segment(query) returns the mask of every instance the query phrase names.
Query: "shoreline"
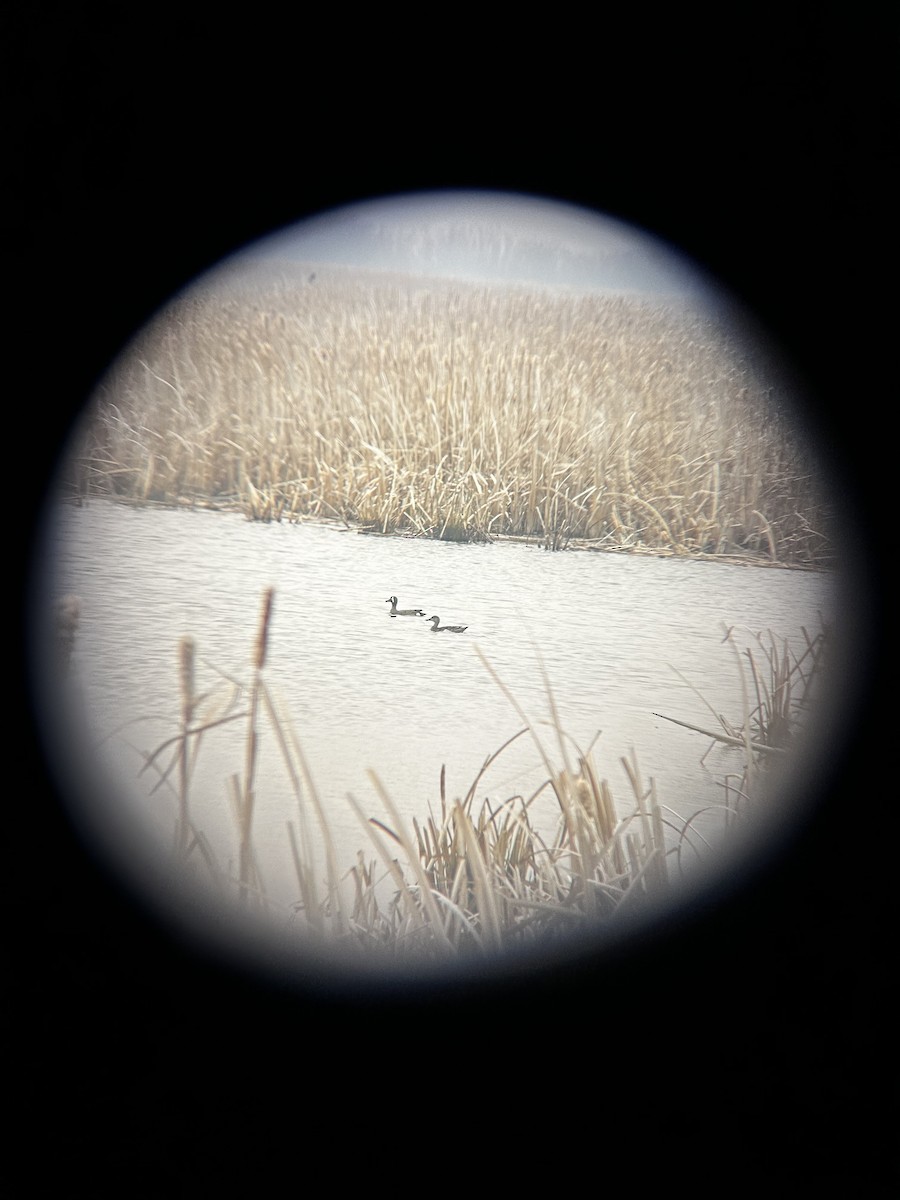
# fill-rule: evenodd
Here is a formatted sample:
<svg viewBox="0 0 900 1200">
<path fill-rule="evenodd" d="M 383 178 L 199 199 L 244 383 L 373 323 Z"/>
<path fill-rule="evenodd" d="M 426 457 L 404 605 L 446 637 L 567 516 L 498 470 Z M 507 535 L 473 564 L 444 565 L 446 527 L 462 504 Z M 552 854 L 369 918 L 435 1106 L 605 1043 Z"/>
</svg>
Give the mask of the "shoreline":
<svg viewBox="0 0 900 1200">
<path fill-rule="evenodd" d="M 821 573 L 836 569 L 833 563 L 820 565 L 797 562 L 786 562 L 749 554 L 707 553 L 682 549 L 641 545 L 631 546 L 604 544 L 604 539 L 568 538 L 563 546 L 553 547 L 547 545 L 547 536 L 535 534 L 497 534 L 476 536 L 468 539 L 430 537 L 426 534 L 410 530 L 382 530 L 363 522 L 317 514 L 298 514 L 255 516 L 247 512 L 247 505 L 237 498 L 179 497 L 174 500 L 161 500 L 97 494 L 89 496 L 62 496 L 58 502 L 80 507 L 93 501 L 108 502 L 129 507 L 176 511 L 198 511 L 242 514 L 249 521 L 259 523 L 315 524 L 362 536 L 388 537 L 440 541 L 470 545 L 505 543 L 524 545 L 554 553 L 580 552 L 678 559 L 700 562 Z"/>
</svg>

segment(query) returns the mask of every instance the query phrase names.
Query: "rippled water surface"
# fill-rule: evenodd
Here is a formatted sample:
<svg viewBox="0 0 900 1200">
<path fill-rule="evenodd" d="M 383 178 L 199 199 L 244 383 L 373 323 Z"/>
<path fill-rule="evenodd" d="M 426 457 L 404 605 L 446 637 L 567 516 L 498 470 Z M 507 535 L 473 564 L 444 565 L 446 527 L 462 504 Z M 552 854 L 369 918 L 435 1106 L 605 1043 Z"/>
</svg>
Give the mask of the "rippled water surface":
<svg viewBox="0 0 900 1200">
<path fill-rule="evenodd" d="M 50 593 L 79 595 L 81 614 L 74 675 L 92 735 L 128 803 L 165 830 L 175 810 L 174 794 L 166 783 L 151 794 L 163 756 L 138 780 L 144 756 L 177 732 L 180 709 L 177 646 L 186 634 L 198 643 L 198 690 L 208 694 L 207 711 L 223 711 L 235 681 L 247 683 L 264 588 L 276 588 L 266 679 L 290 719 L 347 867 L 372 844 L 346 798 L 352 793 L 367 815 L 388 819 L 368 770 L 375 772 L 404 817 L 422 820 L 439 808 L 442 764 L 449 800 L 465 795 L 484 760 L 522 727 L 522 719 L 476 653 L 480 650 L 531 721 L 547 722 L 551 714 L 542 663 L 565 731 L 585 749 L 599 732 L 593 755 L 623 812 L 633 804 L 621 757 L 634 750 L 646 783 L 652 776 L 662 805 L 683 817 L 723 798 L 718 778 L 741 765 L 734 752 L 719 749 L 701 765 L 709 740 L 654 715 L 660 713 L 709 728 L 714 722 L 706 703 L 740 724 L 740 682 L 734 652 L 723 640 L 725 626 L 772 632 L 800 643 L 802 625 L 813 633 L 836 614 L 832 579 L 822 574 L 676 559 L 580 552 L 550 553 L 521 544 L 459 545 L 419 539 L 368 537 L 335 526 L 250 523 L 237 514 L 141 509 L 95 501 L 83 507 L 62 506 L 51 539 Z M 253 839 L 273 896 L 287 904 L 296 898 L 286 826 L 300 823 L 298 804 L 270 726 L 263 722 Z M 236 854 L 235 820 L 229 798 L 229 778 L 245 771 L 244 727 L 231 724 L 206 734 L 192 790 L 193 816 L 225 863 Z M 545 777 L 534 740 L 526 735 L 500 757 L 479 783 L 478 793 L 498 800 L 529 791 Z M 390 618 L 386 598 L 391 595 L 446 622 L 467 624 L 466 634 L 433 634 L 423 618 Z M 558 766 L 556 738 L 547 724 L 535 725 Z"/>
</svg>

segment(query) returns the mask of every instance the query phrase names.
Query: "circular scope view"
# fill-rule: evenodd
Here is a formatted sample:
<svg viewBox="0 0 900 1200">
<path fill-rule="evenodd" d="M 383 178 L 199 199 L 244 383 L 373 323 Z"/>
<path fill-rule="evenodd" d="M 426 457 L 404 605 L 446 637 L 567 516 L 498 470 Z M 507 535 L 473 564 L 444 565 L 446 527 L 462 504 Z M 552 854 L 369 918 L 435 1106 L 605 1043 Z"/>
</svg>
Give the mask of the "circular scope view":
<svg viewBox="0 0 900 1200">
<path fill-rule="evenodd" d="M 843 657 L 841 560 L 830 493 L 801 404 L 762 341 L 743 329 L 716 289 L 670 247 L 600 214 L 524 196 L 438 192 L 379 200 L 324 214 L 248 248 L 175 298 L 134 340 L 90 399 L 63 458 L 44 533 L 35 660 L 58 777 L 79 830 L 177 931 L 252 956 L 262 943 L 301 972 L 320 962 L 352 971 L 477 971 L 614 935 L 717 880 L 800 818 L 821 769 L 814 747 L 833 733 L 830 680 Z"/>
</svg>

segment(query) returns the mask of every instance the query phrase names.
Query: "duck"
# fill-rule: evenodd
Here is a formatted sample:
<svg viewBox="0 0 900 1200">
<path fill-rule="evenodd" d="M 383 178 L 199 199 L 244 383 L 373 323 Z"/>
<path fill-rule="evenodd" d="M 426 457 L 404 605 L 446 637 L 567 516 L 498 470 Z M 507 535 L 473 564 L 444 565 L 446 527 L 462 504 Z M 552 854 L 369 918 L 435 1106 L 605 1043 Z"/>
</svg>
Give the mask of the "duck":
<svg viewBox="0 0 900 1200">
<path fill-rule="evenodd" d="M 441 626 L 439 623 L 440 619 L 439 616 L 432 616 L 427 619 L 433 622 L 432 632 L 440 632 L 445 631 L 461 633 L 465 631 L 468 627 L 467 625 L 449 625 Z"/>
<path fill-rule="evenodd" d="M 399 610 L 397 607 L 397 596 L 391 596 L 385 602 L 391 604 L 391 610 L 389 615 L 392 617 L 409 615 L 414 616 L 424 616 L 424 610 L 419 609 Z"/>
</svg>

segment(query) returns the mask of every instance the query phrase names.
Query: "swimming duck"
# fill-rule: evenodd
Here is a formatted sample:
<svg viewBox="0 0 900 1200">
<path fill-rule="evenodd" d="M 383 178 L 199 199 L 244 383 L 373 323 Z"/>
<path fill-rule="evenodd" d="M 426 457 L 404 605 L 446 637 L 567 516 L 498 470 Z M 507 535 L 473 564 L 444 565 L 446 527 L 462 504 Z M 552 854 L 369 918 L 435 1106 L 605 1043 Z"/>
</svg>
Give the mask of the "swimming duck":
<svg viewBox="0 0 900 1200">
<path fill-rule="evenodd" d="M 447 631 L 454 632 L 462 632 L 467 629 L 467 625 L 449 625 L 441 626 L 439 623 L 440 618 L 437 616 L 432 616 L 427 619 L 433 622 L 432 631 L 437 632 Z"/>
<path fill-rule="evenodd" d="M 424 610 L 417 609 L 405 610 L 399 610 L 397 607 L 397 597 L 393 596 L 384 602 L 391 604 L 391 610 L 389 615 L 392 617 L 409 615 L 418 616 L 424 616 Z"/>
</svg>

